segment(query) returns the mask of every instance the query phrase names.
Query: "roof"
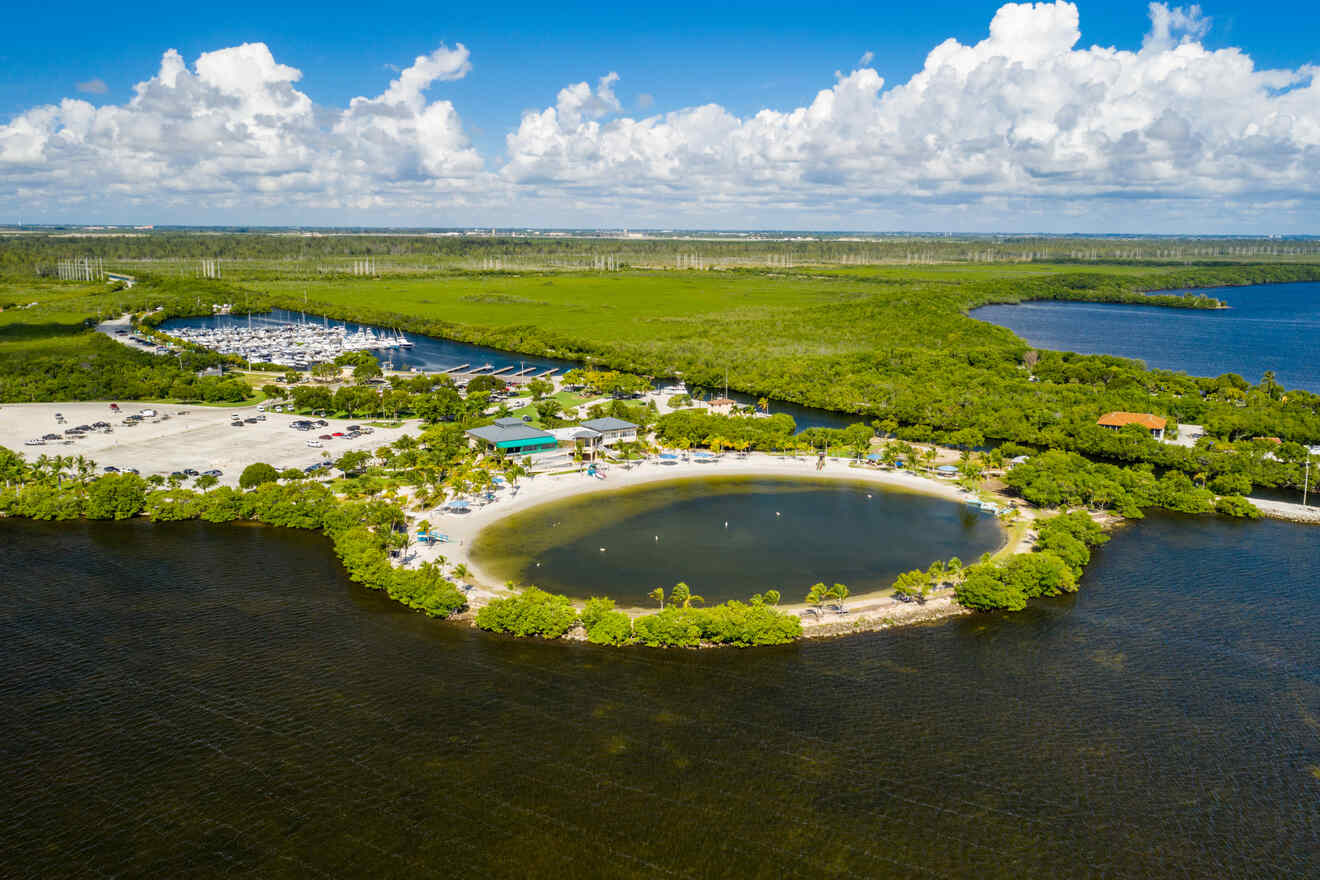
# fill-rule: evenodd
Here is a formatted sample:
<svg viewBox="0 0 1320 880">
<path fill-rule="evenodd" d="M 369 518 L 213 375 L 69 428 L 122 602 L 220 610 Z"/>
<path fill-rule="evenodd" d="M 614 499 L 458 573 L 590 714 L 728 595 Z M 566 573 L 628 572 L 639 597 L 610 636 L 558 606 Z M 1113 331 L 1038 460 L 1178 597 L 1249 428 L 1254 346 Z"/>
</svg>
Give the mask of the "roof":
<svg viewBox="0 0 1320 880">
<path fill-rule="evenodd" d="M 1111 412 L 1101 416 L 1097 423 L 1101 426 L 1112 427 L 1120 427 L 1131 424 L 1140 425 L 1150 430 L 1163 430 L 1167 424 L 1167 420 L 1162 417 L 1147 413 Z"/>
<path fill-rule="evenodd" d="M 603 417 L 582 422 L 580 426 L 599 432 L 614 431 L 635 430 L 638 426 L 633 423 L 620 419 L 611 417 Z"/>
<path fill-rule="evenodd" d="M 515 424 L 503 425 L 497 424 L 470 429 L 466 433 L 470 436 L 495 444 L 534 440 L 554 440 L 553 435 L 524 423 L 519 420 L 513 420 Z"/>
<path fill-rule="evenodd" d="M 494 425 L 502 427 L 515 427 L 523 425 L 524 423 L 522 419 L 517 417 L 504 417 L 495 419 L 493 423 Z"/>
<path fill-rule="evenodd" d="M 709 406 L 731 406 L 736 404 L 736 401 L 726 397 L 722 397 L 709 401 Z"/>
<path fill-rule="evenodd" d="M 564 441 L 571 441 L 581 438 L 590 438 L 599 436 L 599 432 L 582 426 L 570 426 L 570 427 L 551 429 L 550 432 L 555 438 Z"/>
</svg>

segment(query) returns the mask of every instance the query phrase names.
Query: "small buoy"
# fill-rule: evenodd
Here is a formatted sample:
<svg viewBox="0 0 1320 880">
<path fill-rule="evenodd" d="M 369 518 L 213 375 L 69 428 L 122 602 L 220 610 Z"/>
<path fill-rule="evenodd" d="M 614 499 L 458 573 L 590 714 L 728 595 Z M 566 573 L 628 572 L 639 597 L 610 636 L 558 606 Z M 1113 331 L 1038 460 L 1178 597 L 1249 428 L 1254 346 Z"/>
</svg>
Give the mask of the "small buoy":
<svg viewBox="0 0 1320 880">
<path fill-rule="evenodd" d="M 776 516 L 779 517 L 781 516 L 780 512 L 776 511 Z"/>
<path fill-rule="evenodd" d="M 724 524 L 724 526 L 727 530 L 728 526 L 728 521 L 725 521 Z"/>
<path fill-rule="evenodd" d="M 869 499 L 871 499 L 873 496 L 869 493 L 865 496 Z"/>
<path fill-rule="evenodd" d="M 541 567 L 541 563 L 539 562 L 537 562 L 536 565 L 536 567 Z"/>
<path fill-rule="evenodd" d="M 655 541 L 659 542 L 658 541 L 658 535 L 655 536 Z"/>
<path fill-rule="evenodd" d="M 602 547 L 598 549 L 601 551 L 599 552 L 606 552 L 606 548 Z"/>
</svg>

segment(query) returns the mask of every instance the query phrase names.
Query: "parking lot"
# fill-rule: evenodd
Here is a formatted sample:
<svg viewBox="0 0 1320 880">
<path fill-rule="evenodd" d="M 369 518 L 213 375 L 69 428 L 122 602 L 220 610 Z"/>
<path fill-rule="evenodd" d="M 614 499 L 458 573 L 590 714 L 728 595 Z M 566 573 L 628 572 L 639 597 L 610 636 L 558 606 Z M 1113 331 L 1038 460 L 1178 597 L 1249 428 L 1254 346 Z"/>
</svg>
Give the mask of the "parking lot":
<svg viewBox="0 0 1320 880">
<path fill-rule="evenodd" d="M 282 413 L 265 413 L 265 420 L 232 427 L 234 414 L 246 420 L 261 415 L 255 406 L 225 408 L 129 403 L 119 402 L 120 412 L 114 413 L 107 402 L 85 403 L 3 404 L 0 408 L 0 444 L 23 454 L 30 460 L 42 454 L 66 456 L 83 455 L 96 461 L 98 471 L 107 466 L 136 469 L 144 476 L 194 469 L 200 472 L 215 469 L 221 470 L 220 484 L 235 485 L 245 465 L 261 460 L 281 469 L 306 466 L 356 450 L 373 450 L 418 427 L 415 421 L 398 428 L 374 428 L 372 433 L 350 439 L 342 436 L 320 441 L 320 435 L 346 433 L 350 424 L 366 424 L 364 420 L 326 419 L 327 424 L 305 432 L 293 429 L 291 423 L 303 417 Z M 109 423 L 110 433 L 95 429 L 71 440 L 63 435 L 67 429 L 99 422 Z M 123 424 L 126 417 L 144 410 L 155 411 L 132 426 Z M 51 434 L 60 434 L 62 439 L 29 446 L 27 442 Z M 308 447 L 309 440 L 321 443 L 319 448 Z M 57 423 L 56 413 L 63 415 L 64 424 Z"/>
</svg>

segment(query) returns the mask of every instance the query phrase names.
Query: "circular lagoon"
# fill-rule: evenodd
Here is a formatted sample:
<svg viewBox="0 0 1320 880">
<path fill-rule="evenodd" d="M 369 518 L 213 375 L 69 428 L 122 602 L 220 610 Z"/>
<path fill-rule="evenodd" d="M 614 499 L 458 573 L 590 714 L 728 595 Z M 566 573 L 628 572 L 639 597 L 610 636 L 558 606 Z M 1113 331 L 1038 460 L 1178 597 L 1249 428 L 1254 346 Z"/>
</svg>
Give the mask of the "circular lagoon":
<svg viewBox="0 0 1320 880">
<path fill-rule="evenodd" d="M 572 498 L 528 509 L 494 523 L 479 534 L 472 547 L 473 562 L 494 579 L 535 585 L 576 598 L 605 595 L 625 606 L 652 604 L 646 595 L 658 585 L 668 589 L 681 580 L 709 603 L 745 598 L 773 587 L 782 591 L 785 601 L 800 602 L 810 586 L 818 581 L 847 583 L 854 595 L 888 587 L 898 573 L 957 555 L 967 562 L 1001 545 L 1004 534 L 994 518 L 949 500 L 854 481 L 761 477 L 717 477 L 679 480 Z"/>
</svg>

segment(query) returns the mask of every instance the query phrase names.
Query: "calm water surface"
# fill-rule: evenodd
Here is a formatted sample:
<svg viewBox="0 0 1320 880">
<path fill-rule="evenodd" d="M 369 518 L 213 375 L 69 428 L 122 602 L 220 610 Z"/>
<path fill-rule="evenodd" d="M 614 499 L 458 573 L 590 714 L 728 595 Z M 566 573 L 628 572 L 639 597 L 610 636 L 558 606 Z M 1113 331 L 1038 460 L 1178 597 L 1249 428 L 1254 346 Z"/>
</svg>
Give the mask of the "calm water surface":
<svg viewBox="0 0 1320 880">
<path fill-rule="evenodd" d="M 1228 310 L 1201 311 L 1135 305 L 1047 302 L 984 306 L 971 312 L 972 317 L 1005 326 L 1037 347 L 1091 354 L 1109 354 L 1143 360 L 1149 367 L 1183 371 L 1196 376 L 1216 376 L 1228 372 L 1238 373 L 1255 384 L 1270 369 L 1284 386 L 1320 392 L 1320 283 L 1308 282 L 1208 289 L 1202 292 L 1227 302 Z"/>
<path fill-rule="evenodd" d="M 1002 545 L 1004 533 L 993 517 L 948 500 L 882 488 L 859 482 L 780 478 L 710 477 L 672 481 L 541 505 L 495 523 L 480 534 L 472 550 L 479 565 L 498 580 L 530 583 L 575 597 L 607 595 L 626 605 L 650 605 L 647 592 L 683 581 L 709 602 L 743 599 L 772 587 L 798 602 L 812 584 L 843 582 L 856 594 L 889 586 L 898 573 L 957 555 L 968 562 Z"/>
<path fill-rule="evenodd" d="M 440 338 L 408 333 L 406 337 L 414 343 L 414 348 L 384 351 L 377 354 L 383 363 L 393 363 L 397 369 L 415 368 L 420 371 L 438 371 L 466 364 L 477 366 L 489 364 L 498 369 L 508 366 L 517 368 L 536 367 L 539 371 L 555 366 L 562 372 L 583 365 L 578 362 L 560 359 L 531 357 L 517 353 Z M 167 332 L 175 328 L 219 328 L 256 326 L 277 326 L 301 322 L 322 323 L 327 321 L 321 317 L 280 309 L 274 309 L 267 313 L 248 316 L 220 316 L 172 319 L 163 323 L 161 329 Z M 783 401 L 772 401 L 771 413 L 785 413 L 793 417 L 799 430 L 814 427 L 840 428 L 866 421 L 865 417 L 809 407 Z M 393 329 L 342 321 L 328 321 L 330 325 L 344 325 L 351 333 L 361 329 L 392 333 Z M 741 403 L 752 405 L 757 402 L 756 397 L 731 391 L 730 396 Z"/>
<path fill-rule="evenodd" d="M 1038 604 L 1020 616 L 981 616 L 924 628 L 762 650 L 652 651 L 514 641 L 423 619 L 347 583 L 320 537 L 295 532 L 198 524 L 39 524 L 0 520 L 0 708 L 0 848 L 6 877 L 635 877 L 1300 878 L 1320 875 L 1320 603 L 1314 587 L 1320 552 L 1316 530 L 1283 523 L 1149 517 L 1103 548 L 1076 597 Z"/>
</svg>

